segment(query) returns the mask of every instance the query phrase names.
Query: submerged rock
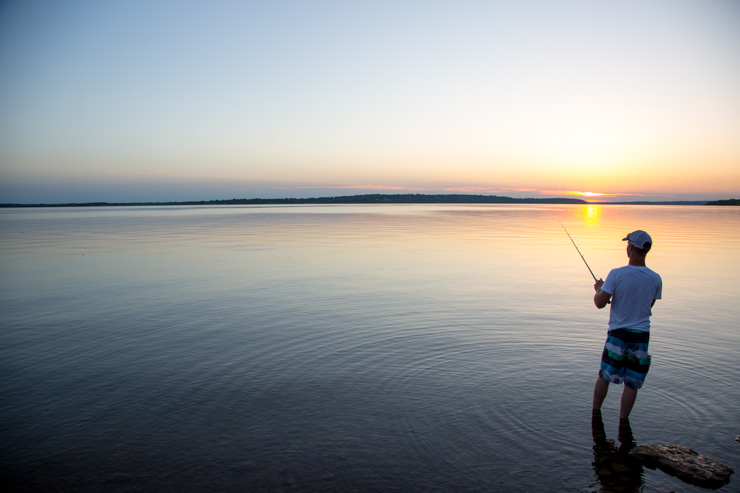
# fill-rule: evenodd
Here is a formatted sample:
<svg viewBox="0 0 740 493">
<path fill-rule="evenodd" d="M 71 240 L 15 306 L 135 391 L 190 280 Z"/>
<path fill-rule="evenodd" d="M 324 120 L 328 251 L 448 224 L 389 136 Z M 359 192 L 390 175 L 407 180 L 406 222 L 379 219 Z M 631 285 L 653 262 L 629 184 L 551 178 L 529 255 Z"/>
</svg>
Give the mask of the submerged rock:
<svg viewBox="0 0 740 493">
<path fill-rule="evenodd" d="M 645 465 L 652 468 L 657 467 L 669 474 L 673 475 L 686 482 L 695 485 L 710 488 L 720 487 L 729 481 L 730 475 L 734 472 L 732 468 L 715 460 L 700 454 L 692 449 L 678 445 L 643 445 L 633 448 L 629 454 L 638 459 Z"/>
</svg>

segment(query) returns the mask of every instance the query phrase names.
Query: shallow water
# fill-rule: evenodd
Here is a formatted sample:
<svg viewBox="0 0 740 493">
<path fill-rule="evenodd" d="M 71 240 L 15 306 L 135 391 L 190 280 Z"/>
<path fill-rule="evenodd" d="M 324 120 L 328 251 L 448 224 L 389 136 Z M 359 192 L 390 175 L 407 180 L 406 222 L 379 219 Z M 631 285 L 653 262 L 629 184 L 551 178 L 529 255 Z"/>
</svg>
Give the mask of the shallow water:
<svg viewBox="0 0 740 493">
<path fill-rule="evenodd" d="M 656 244 L 647 261 L 664 279 L 663 299 L 655 304 L 651 342 L 653 364 L 630 421 L 635 442 L 684 444 L 740 470 L 740 398 L 737 392 L 740 308 L 737 297 L 740 268 L 740 209 L 734 208 L 663 206 L 414 205 L 408 206 L 154 207 L 0 210 L 0 293 L 1 436 L 3 483 L 17 490 L 366 491 L 598 491 L 611 485 L 601 466 L 605 447 L 595 444 L 589 407 L 609 314 L 592 306 L 593 279 L 560 225 L 565 224 L 597 277 L 627 262 L 621 237 L 635 229 L 649 230 Z M 631 471 L 640 491 L 704 491 L 655 470 Z M 604 403 L 604 432 L 618 446 L 618 387 Z M 722 490 L 736 491 L 736 479 Z"/>
</svg>

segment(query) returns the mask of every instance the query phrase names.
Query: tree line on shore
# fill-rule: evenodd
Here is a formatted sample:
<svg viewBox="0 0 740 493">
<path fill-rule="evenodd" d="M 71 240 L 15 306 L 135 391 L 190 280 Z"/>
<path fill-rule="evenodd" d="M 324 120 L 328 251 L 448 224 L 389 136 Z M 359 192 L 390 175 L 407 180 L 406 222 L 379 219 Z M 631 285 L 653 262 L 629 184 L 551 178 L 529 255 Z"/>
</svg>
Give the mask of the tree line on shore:
<svg viewBox="0 0 740 493">
<path fill-rule="evenodd" d="M 444 194 L 367 194 L 363 195 L 306 198 L 272 198 L 234 199 L 199 201 L 134 202 L 119 203 L 103 202 L 48 204 L 0 204 L 0 207 L 83 207 L 106 206 L 176 206 L 199 205 L 292 205 L 315 204 L 439 204 L 466 203 L 470 204 L 479 203 L 529 203 L 552 204 L 585 204 L 585 200 L 566 198 L 518 198 L 490 195 Z"/>
<path fill-rule="evenodd" d="M 196 206 L 219 205 L 299 205 L 322 204 L 589 204 L 585 200 L 574 198 L 519 198 L 491 195 L 447 194 L 367 194 L 361 195 L 307 198 L 266 198 L 213 200 L 203 201 L 134 202 L 117 203 L 107 202 L 66 203 L 50 204 L 0 204 L 0 207 L 99 207 L 124 206 Z M 729 200 L 706 201 L 641 202 L 626 202 L 622 204 L 683 205 L 728 205 L 735 206 L 740 205 L 740 199 L 727 199 Z"/>
</svg>

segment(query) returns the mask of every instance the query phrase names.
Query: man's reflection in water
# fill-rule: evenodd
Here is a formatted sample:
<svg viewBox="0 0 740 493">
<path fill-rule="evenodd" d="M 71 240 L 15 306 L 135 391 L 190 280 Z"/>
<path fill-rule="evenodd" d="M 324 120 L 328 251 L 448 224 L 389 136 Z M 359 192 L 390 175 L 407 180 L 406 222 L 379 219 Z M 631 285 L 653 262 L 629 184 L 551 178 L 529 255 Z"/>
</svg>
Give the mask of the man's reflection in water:
<svg viewBox="0 0 740 493">
<path fill-rule="evenodd" d="M 630 425 L 628 420 L 620 420 L 618 437 L 620 445 L 616 445 L 614 441 L 607 439 L 602 418 L 600 411 L 594 411 L 592 417 L 592 429 L 594 444 L 594 457 L 593 466 L 604 493 L 639 492 L 643 484 L 643 470 L 641 464 L 629 455 L 629 451 L 636 446 Z"/>
</svg>

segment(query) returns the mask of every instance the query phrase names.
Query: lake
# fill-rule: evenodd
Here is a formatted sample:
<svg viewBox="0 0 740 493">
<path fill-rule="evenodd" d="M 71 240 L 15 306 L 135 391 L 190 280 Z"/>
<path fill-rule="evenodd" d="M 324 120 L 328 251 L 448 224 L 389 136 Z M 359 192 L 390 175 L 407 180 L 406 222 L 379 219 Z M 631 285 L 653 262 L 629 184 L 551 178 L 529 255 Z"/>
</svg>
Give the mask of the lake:
<svg viewBox="0 0 740 493">
<path fill-rule="evenodd" d="M 582 205 L 495 205 L 417 205 L 47 208 L 0 209 L 0 423 L 2 483 L 5 491 L 328 491 L 347 492 L 610 491 L 624 461 L 616 450 L 626 444 L 674 443 L 690 447 L 740 471 L 740 394 L 738 390 L 740 242 L 740 208 L 697 206 Z M 637 228 L 649 231 L 655 243 L 646 261 L 664 280 L 663 298 L 653 308 L 651 340 L 652 367 L 631 416 L 631 438 L 618 430 L 619 387 L 612 387 L 603 408 L 603 428 L 592 423 L 591 398 L 606 334 L 608 311 L 593 306 L 593 279 L 561 225 L 565 225 L 598 278 L 627 262 L 623 237 Z M 655 470 L 633 467 L 628 492 L 705 491 Z M 739 491 L 737 473 L 723 491 Z"/>
</svg>

